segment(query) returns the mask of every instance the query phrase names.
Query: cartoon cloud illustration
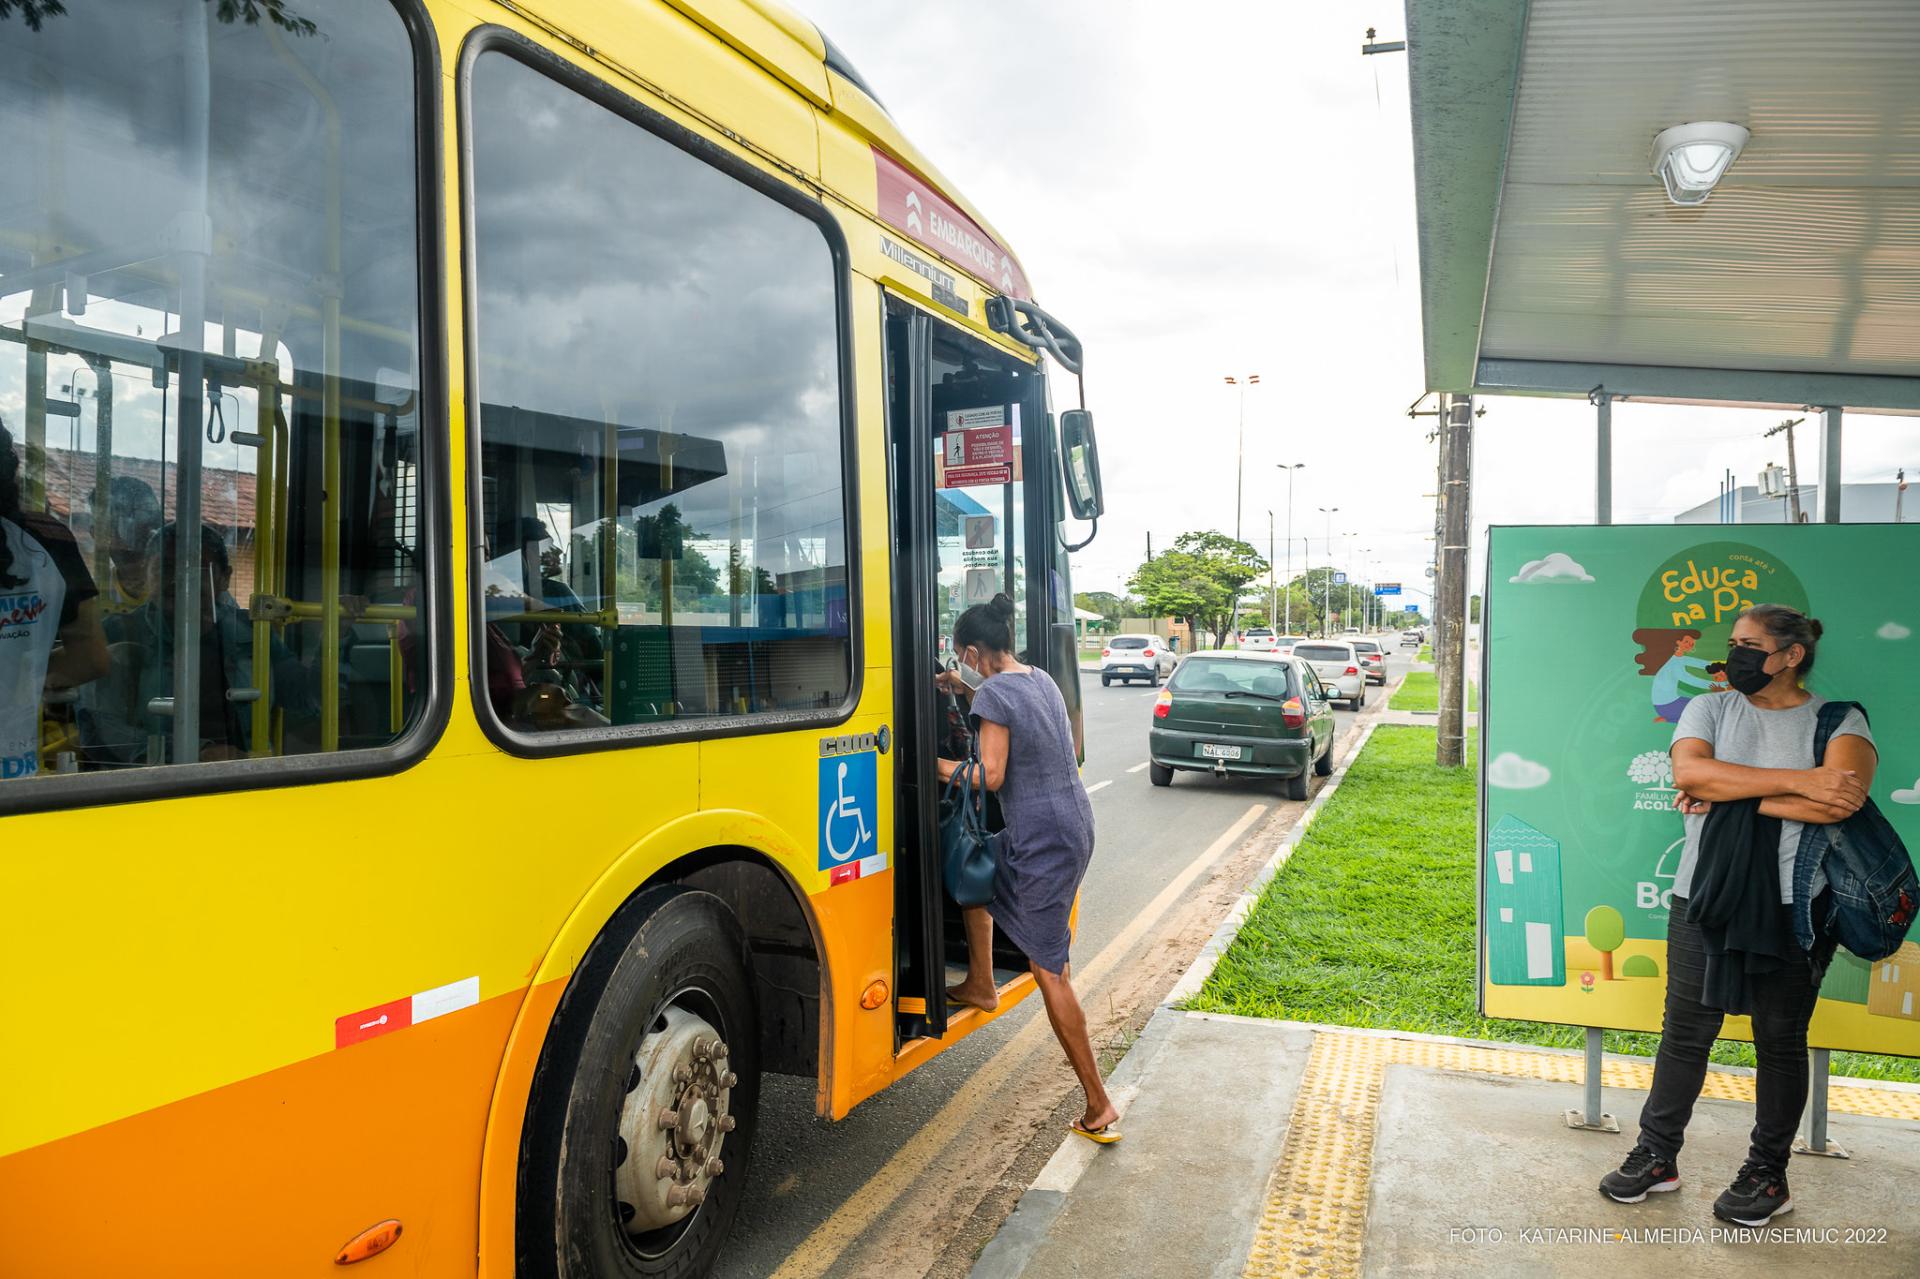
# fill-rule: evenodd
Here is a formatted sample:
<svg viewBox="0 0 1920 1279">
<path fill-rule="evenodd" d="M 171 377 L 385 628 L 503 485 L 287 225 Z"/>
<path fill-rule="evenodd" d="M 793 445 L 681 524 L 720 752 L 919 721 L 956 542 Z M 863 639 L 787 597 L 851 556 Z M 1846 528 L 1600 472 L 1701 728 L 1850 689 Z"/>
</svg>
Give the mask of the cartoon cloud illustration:
<svg viewBox="0 0 1920 1279">
<path fill-rule="evenodd" d="M 1510 583 L 1580 582 L 1590 582 L 1594 580 L 1580 564 L 1564 553 L 1554 552 L 1541 559 L 1528 562 L 1521 567 L 1517 574 L 1509 579 Z"/>
<path fill-rule="evenodd" d="M 1531 789 L 1546 785 L 1551 780 L 1551 772 L 1545 765 L 1528 760 L 1513 752 L 1503 752 L 1490 762 L 1486 776 L 1489 785 L 1506 789 Z"/>
<path fill-rule="evenodd" d="M 1920 805 L 1920 779 L 1917 779 L 1911 787 L 1896 789 L 1891 792 L 1889 797 L 1892 802 L 1905 805 Z"/>
<path fill-rule="evenodd" d="M 1876 630 L 1876 634 L 1879 638 L 1892 641 L 1903 640 L 1908 638 L 1913 634 L 1910 628 L 1895 621 L 1888 621 Z"/>
</svg>

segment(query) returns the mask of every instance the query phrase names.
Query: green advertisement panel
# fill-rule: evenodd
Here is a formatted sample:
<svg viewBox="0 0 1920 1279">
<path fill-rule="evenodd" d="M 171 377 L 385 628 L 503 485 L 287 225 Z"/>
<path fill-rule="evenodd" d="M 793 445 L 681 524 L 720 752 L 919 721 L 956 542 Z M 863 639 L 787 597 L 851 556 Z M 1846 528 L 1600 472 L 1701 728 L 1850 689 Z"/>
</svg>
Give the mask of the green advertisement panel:
<svg viewBox="0 0 1920 1279">
<path fill-rule="evenodd" d="M 1678 716 L 1692 697 L 1733 697 L 1721 666 L 1737 614 L 1755 602 L 1789 603 L 1825 625 L 1811 690 L 1866 706 L 1880 755 L 1872 797 L 1910 849 L 1920 847 L 1920 525 L 1783 525 L 1497 526 L 1489 534 L 1481 657 L 1482 801 L 1480 876 L 1481 1009 L 1487 1016 L 1657 1032 L 1664 998 L 1668 914 L 1683 841 L 1668 751 Z M 1894 957 L 1871 965 L 1841 951 L 1825 980 L 1809 1034 L 1812 1046 L 1920 1057 L 1920 944 L 1911 939 Z M 1749 1037 L 1746 1018 L 1728 1018 L 1727 1035 Z"/>
</svg>

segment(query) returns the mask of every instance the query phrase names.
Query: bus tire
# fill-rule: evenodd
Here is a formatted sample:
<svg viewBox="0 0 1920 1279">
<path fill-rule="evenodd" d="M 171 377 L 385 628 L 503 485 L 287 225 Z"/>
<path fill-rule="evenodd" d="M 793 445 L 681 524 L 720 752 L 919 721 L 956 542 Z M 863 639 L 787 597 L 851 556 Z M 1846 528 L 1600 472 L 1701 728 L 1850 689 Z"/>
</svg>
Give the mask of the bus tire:
<svg viewBox="0 0 1920 1279">
<path fill-rule="evenodd" d="M 516 1211 L 516 1275 L 541 1279 L 669 1279 L 706 1274 L 719 1255 L 742 1197 L 754 1132 L 759 1079 L 757 1015 L 748 945 L 736 917 L 719 897 L 673 884 L 645 890 L 627 901 L 592 944 L 562 996 L 536 1067 L 522 1139 Z M 666 1130 L 657 1121 L 663 1096 L 673 1096 L 684 1126 Z M 660 1199 L 695 1186 L 703 1197 L 663 1209 Z M 648 1230 L 628 1225 L 664 1213 L 679 1215 Z M 681 1174 L 660 1174 L 677 1159 Z"/>
</svg>

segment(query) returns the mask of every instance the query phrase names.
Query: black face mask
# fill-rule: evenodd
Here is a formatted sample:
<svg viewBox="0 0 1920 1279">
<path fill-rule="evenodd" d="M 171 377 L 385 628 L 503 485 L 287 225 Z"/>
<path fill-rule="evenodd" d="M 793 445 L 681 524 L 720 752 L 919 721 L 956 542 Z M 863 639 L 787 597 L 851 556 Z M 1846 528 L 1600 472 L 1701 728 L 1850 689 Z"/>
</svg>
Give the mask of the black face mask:
<svg viewBox="0 0 1920 1279">
<path fill-rule="evenodd" d="M 1736 646 L 1731 649 L 1725 664 L 1729 685 L 1742 694 L 1753 695 L 1768 686 L 1774 677 L 1763 669 L 1766 662 L 1773 654 L 1749 647 Z"/>
</svg>

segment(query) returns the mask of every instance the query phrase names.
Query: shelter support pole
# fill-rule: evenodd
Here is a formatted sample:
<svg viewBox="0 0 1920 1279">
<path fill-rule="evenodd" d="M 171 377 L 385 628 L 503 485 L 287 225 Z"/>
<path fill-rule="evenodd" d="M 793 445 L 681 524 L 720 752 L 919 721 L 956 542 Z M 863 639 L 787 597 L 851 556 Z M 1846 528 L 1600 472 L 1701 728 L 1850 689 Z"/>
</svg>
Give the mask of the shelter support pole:
<svg viewBox="0 0 1920 1279">
<path fill-rule="evenodd" d="M 1446 769 L 1464 765 L 1464 718 L 1466 621 L 1473 403 L 1470 395 L 1449 396 L 1441 418 L 1443 477 L 1439 500 L 1442 505 L 1441 549 L 1435 611 L 1440 703 L 1436 763 Z"/>
<path fill-rule="evenodd" d="M 1612 395 L 1601 388 L 1596 388 L 1588 397 L 1596 409 L 1596 502 L 1595 523 L 1604 526 L 1612 523 L 1612 494 L 1613 462 L 1612 437 Z"/>
<path fill-rule="evenodd" d="M 1820 503 L 1822 523 L 1838 524 L 1842 519 L 1841 469 L 1843 409 L 1837 405 L 1824 408 L 1822 436 L 1822 458 Z"/>
<path fill-rule="evenodd" d="M 1585 1053 L 1585 1091 L 1584 1108 L 1567 1111 L 1565 1117 L 1569 1127 L 1582 1130 L 1615 1133 L 1621 1131 L 1616 1117 L 1604 1112 L 1602 1106 L 1603 1041 L 1601 1027 L 1587 1027 Z"/>
<path fill-rule="evenodd" d="M 1849 1152 L 1828 1137 L 1830 1050 L 1816 1047 L 1810 1051 L 1810 1088 L 1802 1135 L 1794 1144 L 1794 1153 L 1839 1158 L 1850 1158 Z"/>
</svg>

